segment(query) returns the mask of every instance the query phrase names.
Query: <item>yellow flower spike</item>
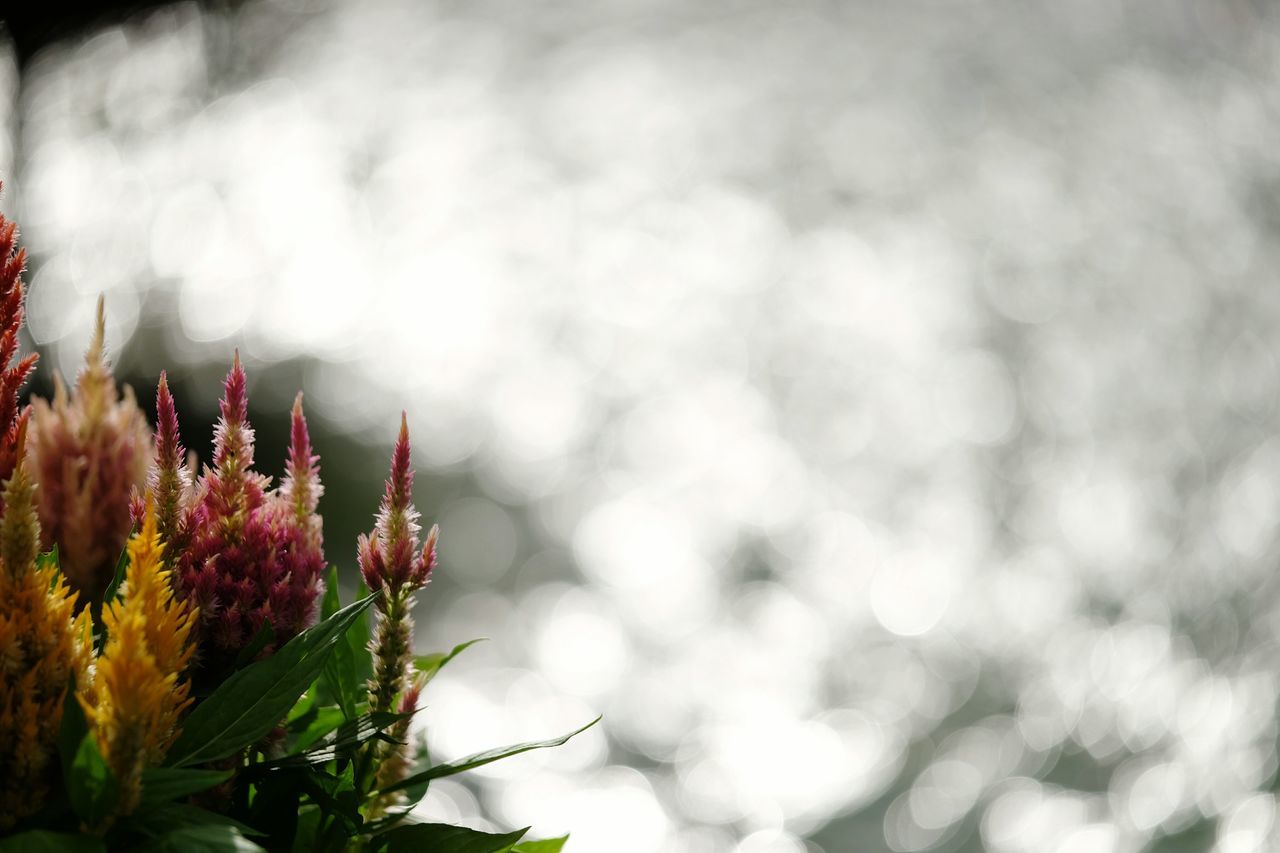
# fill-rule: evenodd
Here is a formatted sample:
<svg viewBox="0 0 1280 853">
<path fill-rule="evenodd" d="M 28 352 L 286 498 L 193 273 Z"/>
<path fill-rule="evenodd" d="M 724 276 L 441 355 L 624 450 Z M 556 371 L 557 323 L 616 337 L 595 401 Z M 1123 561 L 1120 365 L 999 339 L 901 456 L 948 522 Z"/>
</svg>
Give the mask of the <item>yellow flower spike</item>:
<svg viewBox="0 0 1280 853">
<path fill-rule="evenodd" d="M 35 545 L 40 535 L 34 507 L 34 491 L 21 453 L 26 430 L 18 429 L 18 464 L 4 489 L 5 512 L 0 527 L 0 600 L 5 603 L 0 619 L 0 768 L 0 832 L 38 810 L 46 797 L 56 769 L 56 742 L 68 680 L 74 673 L 78 685 L 86 680 L 91 648 L 91 628 L 87 611 L 75 614 L 74 595 L 52 564 L 40 567 L 35 560 Z"/>
<path fill-rule="evenodd" d="M 187 603 L 174 599 L 168 571 L 162 562 L 164 547 L 157 530 L 154 501 L 148 492 L 141 530 L 128 541 L 129 564 L 126 571 L 124 599 L 106 603 L 102 617 L 108 639 L 97 662 L 95 677 L 80 698 L 102 754 L 121 787 L 117 813 L 128 814 L 138 805 L 143 770 L 159 765 L 179 731 L 179 719 L 190 703 L 190 683 L 183 675 L 194 649 L 189 640 L 195 614 Z"/>
</svg>

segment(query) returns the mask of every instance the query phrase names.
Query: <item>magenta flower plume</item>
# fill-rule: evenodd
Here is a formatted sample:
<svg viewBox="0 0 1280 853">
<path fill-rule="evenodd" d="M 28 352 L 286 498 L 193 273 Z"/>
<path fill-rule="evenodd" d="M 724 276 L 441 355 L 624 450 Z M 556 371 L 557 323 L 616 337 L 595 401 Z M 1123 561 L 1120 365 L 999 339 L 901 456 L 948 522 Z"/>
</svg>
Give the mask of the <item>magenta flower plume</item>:
<svg viewBox="0 0 1280 853">
<path fill-rule="evenodd" d="M 40 488 L 38 508 L 42 527 L 42 547 L 58 546 L 61 570 L 84 601 L 99 601 L 114 574 L 116 562 L 130 533 L 130 496 L 144 484 L 151 459 L 151 430 L 128 385 L 119 391 L 105 355 L 105 302 L 99 297 L 94 331 L 74 388 L 70 393 L 56 374 L 54 400 L 34 399 L 28 455 Z"/>
<path fill-rule="evenodd" d="M 238 354 L 224 384 L 220 418 L 215 431 L 213 466 L 205 469 L 188 498 L 184 495 L 180 447 L 171 399 L 161 402 L 156 471 L 157 503 L 168 500 L 177 508 L 173 528 L 177 581 L 180 591 L 201 610 L 197 650 L 201 669 L 211 678 L 226 669 L 266 622 L 270 623 L 276 639 L 263 650 L 266 655 L 314 622 L 325 563 L 322 546 L 321 520 L 315 511 L 321 488 L 300 401 L 295 406 L 289 468 L 280 490 L 270 490 L 270 479 L 252 470 L 254 434 L 247 417 L 246 379 Z"/>
<path fill-rule="evenodd" d="M 18 393 L 30 375 L 38 359 L 38 354 L 31 352 L 14 363 L 19 344 L 19 332 L 23 322 L 25 303 L 25 286 L 21 277 L 25 267 L 25 250 L 17 247 L 18 232 L 16 224 L 0 214 L 0 483 L 9 479 L 13 473 L 18 459 L 17 440 L 21 428 L 28 420 L 30 409 L 19 406 Z M 0 495 L 0 513 L 3 513 L 4 499 Z"/>
</svg>

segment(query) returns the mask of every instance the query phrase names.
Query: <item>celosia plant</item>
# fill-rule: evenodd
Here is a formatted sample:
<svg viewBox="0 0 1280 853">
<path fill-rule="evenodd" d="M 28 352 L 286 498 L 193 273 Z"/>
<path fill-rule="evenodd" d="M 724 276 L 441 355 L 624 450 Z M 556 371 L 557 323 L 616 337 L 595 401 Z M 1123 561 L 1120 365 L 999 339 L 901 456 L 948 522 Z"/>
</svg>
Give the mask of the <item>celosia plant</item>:
<svg viewBox="0 0 1280 853">
<path fill-rule="evenodd" d="M 34 488 L 21 455 L 24 445 L 24 429 L 16 436 L 17 466 L 4 488 L 5 512 L 0 524 L 0 832 L 38 811 L 49 794 L 58 768 L 57 739 L 67 692 L 73 678 L 83 681 L 88 666 L 91 639 L 88 613 L 74 613 L 74 596 L 52 560 L 37 560 L 39 526 L 34 505 Z"/>
<path fill-rule="evenodd" d="M 367 748 L 371 758 L 379 764 L 376 786 L 383 789 L 403 780 L 411 768 L 404 742 L 424 683 L 420 674 L 415 676 L 412 669 L 412 610 L 415 592 L 425 586 L 437 561 L 438 528 L 433 526 L 419 552 L 420 516 L 412 502 L 413 475 L 407 418 L 402 412 L 400 431 L 393 453 L 390 473 L 373 532 L 358 539 L 358 561 L 367 589 L 380 595 L 376 600 L 377 620 L 374 633 L 374 676 L 369 685 L 369 706 L 374 713 L 397 711 L 404 717 L 391 728 L 392 739 L 401 743 L 371 743 Z M 394 794 L 378 799 L 374 808 L 379 811 L 399 799 Z"/>
<path fill-rule="evenodd" d="M 140 802 L 143 770 L 159 766 L 178 731 L 179 718 L 190 704 L 190 684 L 185 674 L 194 649 L 188 640 L 196 617 L 188 603 L 176 599 L 162 559 L 165 549 L 157 530 L 153 501 L 148 498 L 140 531 L 128 541 L 128 566 L 122 598 L 106 603 L 101 619 L 107 637 L 91 680 L 86 679 L 79 697 L 100 752 L 118 785 L 118 799 L 110 816 L 131 814 Z"/>
<path fill-rule="evenodd" d="M 121 399 L 105 355 L 105 321 L 103 299 L 98 299 L 95 329 L 73 392 L 69 395 L 59 375 L 55 374 L 55 395 L 52 403 L 34 398 L 29 454 L 40 489 L 38 505 L 45 549 L 57 544 L 62 572 L 82 597 L 93 603 L 100 600 L 113 576 L 117 559 L 130 531 L 130 495 L 144 483 L 151 457 L 151 431 L 128 386 Z"/>
<path fill-rule="evenodd" d="M 225 383 L 211 465 L 194 478 L 185 457 L 167 376 L 160 374 L 154 442 L 127 392 L 121 402 L 105 363 L 102 312 L 73 396 L 62 390 L 36 417 L 37 445 L 27 449 L 28 413 L 16 396 L 36 362 L 34 353 L 15 361 L 23 312 L 22 256 L 12 224 L 0 217 L 0 621 L 0 853 L 27 850 L 466 850 L 472 853 L 557 853 L 565 839 L 519 843 L 526 830 L 494 834 L 420 820 L 412 812 L 430 782 L 528 750 L 558 745 L 572 736 L 510 746 L 439 765 L 408 744 L 420 697 L 432 677 L 470 643 L 443 654 L 414 655 L 410 610 L 437 563 L 435 527 L 422 543 L 414 504 L 407 420 L 403 416 L 386 489 L 373 531 L 357 541 L 357 562 L 370 594 L 343 607 L 336 568 L 325 570 L 318 466 L 299 398 L 294 402 L 286 473 L 277 487 L 255 470 L 245 374 L 237 354 Z M 129 515 L 138 528 L 118 562 L 110 559 L 128 534 L 124 495 L 132 487 Z M 77 608 L 69 576 L 102 605 Z M 39 507 L 56 548 L 42 555 Z M 140 461 L 153 460 L 141 490 Z M 365 618 L 372 607 L 376 621 L 372 637 Z"/>
</svg>

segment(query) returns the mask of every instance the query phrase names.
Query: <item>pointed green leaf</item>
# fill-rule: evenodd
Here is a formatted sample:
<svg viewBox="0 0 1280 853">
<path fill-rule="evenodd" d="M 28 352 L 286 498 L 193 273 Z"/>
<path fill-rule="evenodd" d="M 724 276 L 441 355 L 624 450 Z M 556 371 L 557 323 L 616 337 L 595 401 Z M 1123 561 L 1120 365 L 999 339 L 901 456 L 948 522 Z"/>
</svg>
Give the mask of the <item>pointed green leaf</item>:
<svg viewBox="0 0 1280 853">
<path fill-rule="evenodd" d="M 560 853 L 570 836 L 566 835 L 556 838 L 521 842 L 513 848 L 512 853 Z"/>
<path fill-rule="evenodd" d="M 341 709 L 335 707 L 313 708 L 305 714 L 292 722 L 289 727 L 292 732 L 287 752 L 291 755 L 297 754 L 307 749 L 317 741 L 334 731 L 347 720 Z"/>
<path fill-rule="evenodd" d="M 40 830 L 32 830 L 0 839 L 0 853 L 106 853 L 107 848 L 101 839 L 86 835 Z"/>
<path fill-rule="evenodd" d="M 269 619 L 265 619 L 254 635 L 249 644 L 242 648 L 233 665 L 233 669 L 238 670 L 243 668 L 254 662 L 263 649 L 275 639 L 275 634 L 273 626 Z"/>
<path fill-rule="evenodd" d="M 438 765 L 427 770 L 413 775 L 402 781 L 381 790 L 387 793 L 406 789 L 422 783 L 460 773 L 509 757 L 532 750 L 561 746 L 573 737 L 590 728 L 600 721 L 600 716 L 578 729 L 558 738 L 543 741 L 523 743 L 482 752 L 456 762 Z"/>
<path fill-rule="evenodd" d="M 339 643 L 326 665 L 317 686 L 317 699 L 324 703 L 333 703 L 339 706 L 348 720 L 358 717 L 357 705 L 367 696 L 367 681 L 371 673 L 371 664 L 366 672 L 363 666 L 370 660 L 367 648 L 369 637 L 366 617 L 363 613 L 360 618 L 349 628 L 343 642 Z M 322 618 L 340 609 L 340 598 L 337 566 L 332 566 L 327 576 L 326 589 L 321 608 Z"/>
<path fill-rule="evenodd" d="M 260 836 L 265 834 L 234 819 L 187 803 L 166 803 L 154 808 L 140 808 L 122 822 L 123 829 L 153 838 L 164 837 L 175 830 L 192 827 L 219 826 L 231 828 L 246 836 Z"/>
<path fill-rule="evenodd" d="M 36 560 L 36 568 L 41 571 L 51 567 L 56 571 L 60 571 L 60 566 L 58 550 L 58 546 L 55 542 L 49 551 L 37 555 Z"/>
<path fill-rule="evenodd" d="M 89 731 L 87 722 L 82 708 L 75 696 L 75 682 L 73 674 L 68 680 L 68 685 L 64 697 L 63 708 L 58 737 L 58 747 L 64 778 L 69 780 L 76 755 L 81 743 Z"/>
<path fill-rule="evenodd" d="M 203 763 L 223 758 L 260 739 L 285 718 L 298 699 L 320 672 L 329 656 L 348 628 L 377 596 L 369 596 L 346 607 L 296 637 L 271 656 L 234 673 L 190 714 L 178 739 L 170 750 L 166 763 L 172 767 Z"/>
<path fill-rule="evenodd" d="M 377 837 L 378 850 L 384 850 L 388 853 L 419 853 L 426 850 L 432 853 L 507 853 L 527 833 L 527 828 L 504 834 L 494 834 L 482 832 L 464 827 L 441 824 L 418 824 L 400 827 Z"/>
<path fill-rule="evenodd" d="M 143 808 L 154 806 L 194 794 L 219 784 L 231 777 L 233 771 L 206 770 L 175 768 L 155 768 L 144 771 L 142 778 L 143 787 L 140 804 Z"/>
<path fill-rule="evenodd" d="M 114 601 L 117 597 L 121 586 L 126 576 L 126 572 L 129 561 L 128 550 L 126 546 L 118 557 L 112 579 L 106 590 L 103 601 L 108 602 Z"/>
<path fill-rule="evenodd" d="M 432 653 L 414 657 L 414 664 L 415 670 L 424 677 L 424 681 L 429 681 L 446 665 L 461 653 L 470 647 L 488 639 L 486 638 L 477 638 L 456 646 L 449 653 Z"/>
<path fill-rule="evenodd" d="M 96 740 L 92 733 L 87 733 L 82 739 L 73 759 L 70 772 L 66 779 L 69 798 L 76 813 L 91 827 L 99 825 L 111 812 L 118 799 L 119 792 L 117 783 L 101 754 Z"/>
<path fill-rule="evenodd" d="M 235 826 L 226 824 L 189 825 L 169 832 L 155 839 L 151 843 L 140 849 L 146 853 L 255 853 L 264 849 L 248 840 Z"/>
<path fill-rule="evenodd" d="M 285 767 L 319 766 L 334 760 L 346 753 L 353 753 L 355 748 L 378 737 L 388 728 L 403 719 L 407 715 L 379 712 L 364 715 L 354 720 L 343 722 L 308 749 L 300 753 L 250 765 L 246 772 Z M 387 735 L 382 739 L 391 740 Z"/>
</svg>

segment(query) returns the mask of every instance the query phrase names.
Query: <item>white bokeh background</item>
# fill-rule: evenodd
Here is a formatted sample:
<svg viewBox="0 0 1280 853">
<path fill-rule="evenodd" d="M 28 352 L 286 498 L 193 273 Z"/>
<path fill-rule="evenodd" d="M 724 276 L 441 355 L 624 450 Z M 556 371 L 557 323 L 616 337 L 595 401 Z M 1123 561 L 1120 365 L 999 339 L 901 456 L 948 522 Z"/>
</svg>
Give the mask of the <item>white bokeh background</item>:
<svg viewBox="0 0 1280 853">
<path fill-rule="evenodd" d="M 965 850 L 1066 853 L 1274 850 L 1277 693 L 1280 333 L 1280 20 L 1256 3 L 681 3 L 639 0 L 547 4 L 257 1 L 217 14 L 180 4 L 49 47 L 23 69 L 2 68 L 4 210 L 20 219 L 32 256 L 29 333 L 57 367 L 74 369 L 98 292 L 106 293 L 110 344 L 122 351 L 134 335 L 162 336 L 179 369 L 225 360 L 237 345 L 253 366 L 304 358 L 307 402 L 325 421 L 371 445 L 389 442 L 399 408 L 408 408 L 421 476 L 467 474 L 478 488 L 438 507 L 448 580 L 422 604 L 420 642 L 433 648 L 490 636 L 432 685 L 425 721 L 438 757 L 560 732 L 602 712 L 606 722 L 559 751 L 533 753 L 433 787 L 423 813 L 471 823 L 574 832 L 573 851 L 726 853 Z"/>
</svg>

